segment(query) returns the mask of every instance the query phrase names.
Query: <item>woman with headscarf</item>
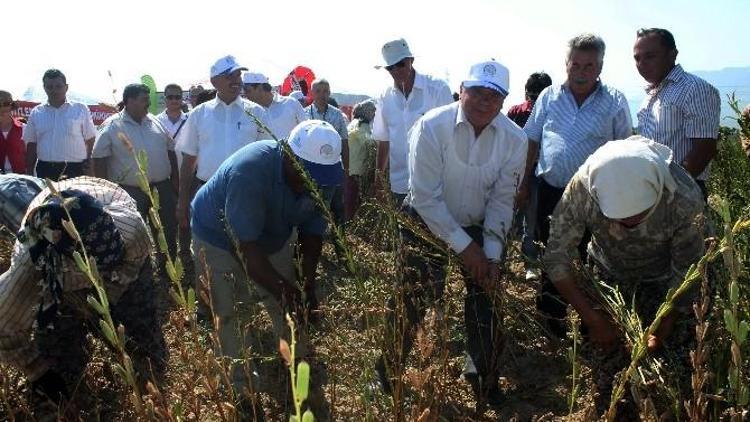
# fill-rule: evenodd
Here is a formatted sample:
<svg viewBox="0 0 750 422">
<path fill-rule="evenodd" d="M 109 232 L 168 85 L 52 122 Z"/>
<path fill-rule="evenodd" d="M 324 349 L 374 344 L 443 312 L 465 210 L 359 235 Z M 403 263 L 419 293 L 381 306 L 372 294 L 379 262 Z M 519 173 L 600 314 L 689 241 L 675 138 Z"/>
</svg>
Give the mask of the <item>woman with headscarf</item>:
<svg viewBox="0 0 750 422">
<path fill-rule="evenodd" d="M 366 100 L 355 105 L 352 114 L 353 120 L 348 126 L 349 142 L 349 175 L 345 183 L 345 193 L 344 204 L 346 221 L 351 220 L 359 207 L 361 200 L 361 188 L 368 186 L 368 176 L 374 171 L 375 143 L 372 134 L 371 123 L 374 119 L 376 108 L 375 103 L 371 100 Z"/>
<path fill-rule="evenodd" d="M 26 148 L 23 139 L 23 122 L 12 116 L 12 112 L 16 110 L 17 104 L 13 99 L 11 94 L 6 91 L 0 90 L 0 172 L 5 173 L 15 173 L 24 174 L 26 171 Z"/>
<path fill-rule="evenodd" d="M 623 336 L 601 306 L 601 296 L 593 289 L 595 281 L 576 277 L 573 262 L 579 253 L 577 247 L 586 229 L 592 236 L 584 262 L 593 276 L 620 290 L 627 304 L 633 303 L 644 328 L 652 322 L 669 289 L 679 286 L 690 266 L 701 258 L 704 252 L 702 216 L 704 203 L 701 190 L 687 171 L 674 162 L 669 148 L 642 137 L 635 136 L 627 139 L 608 142 L 589 157 L 572 178 L 552 217 L 550 238 L 543 261 L 556 288 L 580 315 L 586 334 L 582 355 L 591 354 L 596 387 L 595 400 L 599 414 L 608 408 L 614 374 L 628 366 L 630 355 L 624 346 Z M 689 293 L 678 299 L 675 307 L 662 322 L 648 342 L 649 353 L 656 353 L 668 348 L 671 355 L 681 355 L 681 346 L 690 339 L 688 323 L 692 311 L 691 304 L 696 295 Z"/>
</svg>

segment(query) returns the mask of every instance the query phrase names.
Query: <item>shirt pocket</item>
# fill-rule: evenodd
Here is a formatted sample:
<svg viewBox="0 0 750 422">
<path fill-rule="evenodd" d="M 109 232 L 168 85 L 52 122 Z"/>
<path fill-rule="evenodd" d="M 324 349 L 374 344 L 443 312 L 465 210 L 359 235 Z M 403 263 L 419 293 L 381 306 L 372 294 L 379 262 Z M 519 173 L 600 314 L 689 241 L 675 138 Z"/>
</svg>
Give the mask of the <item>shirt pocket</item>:
<svg viewBox="0 0 750 422">
<path fill-rule="evenodd" d="M 680 123 L 682 120 L 683 112 L 679 105 L 672 103 L 660 103 L 658 106 L 658 112 L 656 116 L 656 125 L 658 133 L 669 136 L 677 133 L 680 129 Z"/>
</svg>

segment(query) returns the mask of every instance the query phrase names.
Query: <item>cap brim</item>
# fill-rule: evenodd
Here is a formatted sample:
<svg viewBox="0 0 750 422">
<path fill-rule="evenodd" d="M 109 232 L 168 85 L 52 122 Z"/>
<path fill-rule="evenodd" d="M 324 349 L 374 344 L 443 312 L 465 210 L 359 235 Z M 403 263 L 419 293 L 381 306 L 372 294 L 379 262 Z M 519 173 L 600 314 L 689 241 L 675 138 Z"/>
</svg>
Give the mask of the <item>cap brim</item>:
<svg viewBox="0 0 750 422">
<path fill-rule="evenodd" d="M 462 85 L 467 88 L 474 87 L 483 87 L 487 88 L 492 89 L 500 93 L 504 96 L 508 96 L 509 92 L 500 86 L 496 84 L 487 81 L 473 80 L 467 80 L 462 82 Z"/>
<path fill-rule="evenodd" d="M 300 158 L 300 160 L 309 174 L 319 186 L 331 186 L 340 185 L 343 181 L 343 168 L 340 161 L 332 165 L 320 164 L 315 163 Z"/>
</svg>

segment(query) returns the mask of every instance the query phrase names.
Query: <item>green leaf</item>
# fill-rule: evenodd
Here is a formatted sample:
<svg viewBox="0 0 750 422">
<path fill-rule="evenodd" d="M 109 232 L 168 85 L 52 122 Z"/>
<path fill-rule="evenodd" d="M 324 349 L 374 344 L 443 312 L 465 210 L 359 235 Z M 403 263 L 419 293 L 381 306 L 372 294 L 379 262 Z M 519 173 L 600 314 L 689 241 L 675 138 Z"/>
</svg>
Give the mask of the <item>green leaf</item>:
<svg viewBox="0 0 750 422">
<path fill-rule="evenodd" d="M 105 315 L 105 311 L 103 307 L 98 300 L 91 295 L 87 295 L 87 303 L 93 308 L 101 315 Z"/>
<path fill-rule="evenodd" d="M 184 267 L 181 258 L 178 256 L 176 256 L 175 263 L 174 262 L 176 273 L 176 277 L 175 281 L 181 281 L 184 276 Z"/>
<path fill-rule="evenodd" d="M 154 189 L 151 189 L 152 197 L 152 207 L 157 209 L 157 211 L 160 207 L 160 199 L 158 190 L 156 188 L 152 188 Z"/>
<path fill-rule="evenodd" d="M 168 260 L 167 260 L 165 264 L 165 268 L 168 276 L 172 282 L 177 281 L 176 271 L 174 266 L 172 262 Z"/>
<path fill-rule="evenodd" d="M 82 256 L 78 251 L 74 251 L 73 256 L 74 260 L 76 263 L 80 271 L 81 271 L 88 274 L 88 269 L 86 264 Z"/>
<path fill-rule="evenodd" d="M 740 294 L 739 287 L 738 283 L 736 281 L 732 281 L 730 284 L 729 288 L 730 294 L 730 300 L 732 305 L 736 305 L 738 303 Z"/>
<path fill-rule="evenodd" d="M 724 309 L 723 315 L 725 324 L 729 332 L 735 337 L 736 337 L 735 332 L 736 334 L 736 320 L 734 316 L 730 310 L 728 309 Z"/>
<path fill-rule="evenodd" d="M 312 412 L 309 409 L 305 411 L 302 418 L 302 422 L 314 422 L 315 419 Z"/>
<path fill-rule="evenodd" d="M 747 339 L 748 333 L 750 330 L 750 326 L 747 321 L 742 321 L 739 325 L 737 340 L 740 345 L 744 344 L 745 340 Z"/>
<path fill-rule="evenodd" d="M 163 230 L 159 230 L 158 237 L 158 242 L 160 250 L 162 253 L 166 254 L 168 253 L 168 249 L 167 242 L 164 231 Z"/>
<path fill-rule="evenodd" d="M 195 311 L 196 307 L 196 297 L 195 292 L 193 288 L 189 288 L 187 292 L 187 311 L 192 314 Z"/>
<path fill-rule="evenodd" d="M 101 330 L 107 341 L 113 346 L 117 346 L 116 338 L 117 338 L 112 327 L 104 320 L 100 318 L 99 325 Z"/>
<path fill-rule="evenodd" d="M 308 398 L 309 391 L 310 371 L 310 367 L 308 363 L 302 360 L 297 367 L 296 398 L 300 403 Z"/>
</svg>

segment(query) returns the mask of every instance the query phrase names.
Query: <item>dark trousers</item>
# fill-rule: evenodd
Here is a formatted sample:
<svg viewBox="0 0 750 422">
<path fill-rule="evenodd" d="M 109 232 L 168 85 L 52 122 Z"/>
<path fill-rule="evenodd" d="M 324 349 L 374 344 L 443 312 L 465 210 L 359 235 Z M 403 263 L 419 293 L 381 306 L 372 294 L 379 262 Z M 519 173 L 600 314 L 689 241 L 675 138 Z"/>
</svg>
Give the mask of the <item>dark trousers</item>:
<svg viewBox="0 0 750 422">
<path fill-rule="evenodd" d="M 539 239 L 546 247 L 550 232 L 550 219 L 554 211 L 564 192 L 564 188 L 557 188 L 547 183 L 543 178 L 539 178 L 537 214 L 538 218 L 537 223 Z M 541 313 L 547 317 L 558 319 L 562 319 L 566 317 L 567 304 L 552 283 L 547 273 L 542 271 L 542 283 L 540 291 L 537 296 L 536 301 L 537 308 Z M 578 246 L 579 253 L 582 258 L 586 257 L 586 253 L 587 246 L 591 238 L 591 235 L 587 230 Z"/>
<path fill-rule="evenodd" d="M 164 181 L 151 184 L 152 188 L 156 188 L 159 196 L 159 215 L 164 231 L 170 256 L 174 258 L 176 251 L 177 222 L 176 219 L 176 202 L 177 196 L 170 180 L 168 179 Z M 151 229 L 158 250 L 158 234 L 155 230 L 149 217 L 149 211 L 152 205 L 146 194 L 139 187 L 120 185 L 135 201 L 139 212 Z"/>
<path fill-rule="evenodd" d="M 386 327 L 386 351 L 377 364 L 377 368 L 382 374 L 387 368 L 402 367 L 412 347 L 414 331 L 424 318 L 427 308 L 441 309 L 445 283 L 444 258 L 439 253 L 420 242 L 412 232 L 404 228 L 401 233 L 404 250 L 404 275 L 396 289 L 395 295 L 388 303 Z M 497 357 L 500 352 L 498 342 L 501 336 L 497 329 L 499 318 L 490 298 L 481 287 L 474 283 L 468 274 L 463 272 L 466 290 L 464 316 L 466 344 L 466 357 L 464 375 L 480 376 L 483 385 L 496 387 L 499 378 Z M 463 227 L 471 238 L 481 246 L 483 245 L 483 228 L 478 226 Z M 429 230 L 413 211 L 407 210 L 425 230 Z M 403 309 L 400 316 L 396 309 Z"/>
<path fill-rule="evenodd" d="M 81 176 L 85 174 L 85 161 L 79 162 L 51 162 L 38 160 L 35 168 L 37 177 L 44 179 L 49 179 L 55 181 L 63 179 L 68 179 Z"/>
</svg>

